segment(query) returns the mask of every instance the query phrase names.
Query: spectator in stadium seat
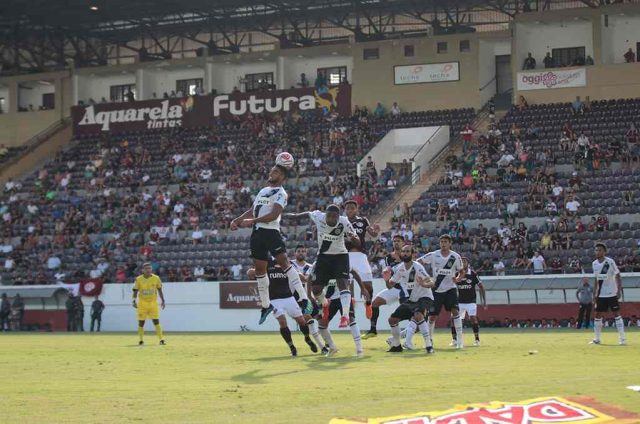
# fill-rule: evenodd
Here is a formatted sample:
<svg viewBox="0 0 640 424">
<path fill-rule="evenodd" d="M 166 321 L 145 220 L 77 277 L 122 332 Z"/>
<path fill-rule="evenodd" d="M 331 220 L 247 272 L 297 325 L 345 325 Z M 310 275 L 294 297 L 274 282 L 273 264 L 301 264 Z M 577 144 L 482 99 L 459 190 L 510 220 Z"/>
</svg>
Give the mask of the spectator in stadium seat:
<svg viewBox="0 0 640 424">
<path fill-rule="evenodd" d="M 527 57 L 525 59 L 523 65 L 523 70 L 531 70 L 536 68 L 536 62 L 535 58 L 533 58 L 531 53 L 529 52 Z"/>
<path fill-rule="evenodd" d="M 517 107 L 519 111 L 523 111 L 527 109 L 528 109 L 528 103 L 524 96 L 520 95 L 518 99 L 518 102 Z"/>
<path fill-rule="evenodd" d="M 624 58 L 626 63 L 632 63 L 636 61 L 636 56 L 632 49 L 633 48 L 629 48 L 627 52 L 624 54 Z"/>
<path fill-rule="evenodd" d="M 551 258 L 550 263 L 550 269 L 552 274 L 562 274 L 563 272 L 563 267 L 562 260 L 557 256 L 555 256 Z"/>
<path fill-rule="evenodd" d="M 575 199 L 573 195 L 570 195 L 565 205 L 565 208 L 569 216 L 576 216 L 578 212 L 579 207 L 581 206 L 579 202 Z"/>
<path fill-rule="evenodd" d="M 533 257 L 531 257 L 527 265 L 527 269 L 532 268 L 533 274 L 544 274 L 546 267 L 545 258 L 541 255 L 539 250 L 535 250 Z"/>
<path fill-rule="evenodd" d="M 390 113 L 392 117 L 397 118 L 400 116 L 401 112 L 397 102 L 393 102 L 393 104 L 391 108 Z"/>
<path fill-rule="evenodd" d="M 300 81 L 296 84 L 299 86 L 303 88 L 305 88 L 309 86 L 309 81 L 307 78 L 305 73 L 301 73 L 300 76 Z"/>
<path fill-rule="evenodd" d="M 608 230 L 608 226 L 609 222 L 607 215 L 602 211 L 600 211 L 596 219 L 596 230 L 599 231 L 603 231 Z"/>
<path fill-rule="evenodd" d="M 509 202 L 506 206 L 504 220 L 505 218 L 505 223 L 509 224 L 509 220 L 511 220 L 512 225 L 515 225 L 516 218 L 518 217 L 519 213 L 519 204 L 520 203 L 516 202 L 515 197 L 511 197 Z"/>
<path fill-rule="evenodd" d="M 543 59 L 543 63 L 545 68 L 553 68 L 554 66 L 554 61 L 552 57 L 550 52 L 547 52 L 545 58 Z"/>
<path fill-rule="evenodd" d="M 572 111 L 574 115 L 576 115 L 580 114 L 580 115 L 584 114 L 585 108 L 585 104 L 581 101 L 580 96 L 576 96 L 576 100 L 572 103 Z"/>
<path fill-rule="evenodd" d="M 378 119 L 384 118 L 386 111 L 383 105 L 379 102 L 378 102 L 374 111 L 374 117 Z"/>
<path fill-rule="evenodd" d="M 631 123 L 629 129 L 626 133 L 628 143 L 635 144 L 639 142 L 640 140 L 640 134 L 636 128 L 634 123 Z"/>
<path fill-rule="evenodd" d="M 193 271 L 193 275 L 196 281 L 205 281 L 205 276 L 204 278 L 205 272 L 204 267 L 201 265 L 196 265 Z"/>
<path fill-rule="evenodd" d="M 496 256 L 493 261 L 493 270 L 496 276 L 504 276 L 505 274 L 505 265 L 502 260 L 498 257 Z"/>
</svg>

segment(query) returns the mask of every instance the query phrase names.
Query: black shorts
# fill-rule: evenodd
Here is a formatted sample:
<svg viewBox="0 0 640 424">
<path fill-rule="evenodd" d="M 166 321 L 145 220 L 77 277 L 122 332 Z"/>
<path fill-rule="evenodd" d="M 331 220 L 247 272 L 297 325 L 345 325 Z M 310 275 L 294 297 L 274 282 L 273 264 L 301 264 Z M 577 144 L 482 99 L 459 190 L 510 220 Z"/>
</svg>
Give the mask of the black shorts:
<svg viewBox="0 0 640 424">
<path fill-rule="evenodd" d="M 258 228 L 253 230 L 250 240 L 251 257 L 256 260 L 268 261 L 270 253 L 274 257 L 282 253 L 286 253 L 286 245 L 279 230 Z"/>
<path fill-rule="evenodd" d="M 312 271 L 314 278 L 313 284 L 326 286 L 330 280 L 349 279 L 350 271 L 349 256 L 346 254 L 329 255 L 323 254 L 318 255 L 315 266 Z"/>
<path fill-rule="evenodd" d="M 413 318 L 414 314 L 419 312 L 425 315 L 428 310 L 430 310 L 433 304 L 433 300 L 426 297 L 424 297 L 415 302 L 408 301 L 399 305 L 396 309 L 391 315 L 391 317 L 396 318 L 400 320 L 408 320 Z"/>
<path fill-rule="evenodd" d="M 342 305 L 340 299 L 332 299 L 329 303 L 329 308 L 328 323 L 332 320 L 339 311 L 342 315 Z M 354 304 L 354 300 L 352 297 L 352 304 L 350 309 L 349 316 L 351 319 L 355 319 Z"/>
<path fill-rule="evenodd" d="M 615 312 L 619 311 L 620 307 L 619 302 L 617 297 L 608 297 L 604 298 L 598 297 L 596 301 L 596 305 L 595 310 L 597 312 L 609 312 L 607 311 Z"/>
<path fill-rule="evenodd" d="M 434 300 L 432 305 L 429 311 L 429 316 L 438 316 L 443 306 L 447 312 L 451 312 L 451 310 L 455 308 L 458 309 L 459 307 L 457 288 L 453 288 L 445 292 L 433 292 Z"/>
</svg>

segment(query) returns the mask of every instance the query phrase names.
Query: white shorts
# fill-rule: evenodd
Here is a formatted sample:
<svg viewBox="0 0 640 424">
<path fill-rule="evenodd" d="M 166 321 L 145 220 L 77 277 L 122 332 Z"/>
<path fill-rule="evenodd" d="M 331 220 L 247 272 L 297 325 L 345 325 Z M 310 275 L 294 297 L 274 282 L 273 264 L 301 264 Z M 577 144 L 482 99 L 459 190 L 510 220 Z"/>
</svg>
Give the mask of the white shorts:
<svg viewBox="0 0 640 424">
<path fill-rule="evenodd" d="M 376 294 L 374 298 L 375 300 L 375 297 L 379 297 L 385 300 L 387 305 L 391 304 L 395 302 L 399 301 L 401 290 L 397 288 L 393 287 L 392 288 L 388 288 L 383 290 L 377 294 Z"/>
<path fill-rule="evenodd" d="M 460 316 L 463 320 L 464 319 L 466 315 L 470 317 L 477 316 L 477 304 L 475 303 L 460 303 L 459 306 Z"/>
<path fill-rule="evenodd" d="M 282 299 L 275 299 L 271 300 L 271 304 L 273 307 L 273 313 L 276 318 L 278 318 L 286 313 L 286 314 L 292 318 L 296 318 L 303 315 L 301 310 L 299 306 L 294 297 L 290 297 Z"/>
<path fill-rule="evenodd" d="M 349 261 L 351 269 L 355 270 L 359 275 L 363 282 L 369 281 L 369 282 L 373 281 L 373 277 L 371 268 L 368 259 L 367 255 L 361 252 L 349 252 Z"/>
</svg>

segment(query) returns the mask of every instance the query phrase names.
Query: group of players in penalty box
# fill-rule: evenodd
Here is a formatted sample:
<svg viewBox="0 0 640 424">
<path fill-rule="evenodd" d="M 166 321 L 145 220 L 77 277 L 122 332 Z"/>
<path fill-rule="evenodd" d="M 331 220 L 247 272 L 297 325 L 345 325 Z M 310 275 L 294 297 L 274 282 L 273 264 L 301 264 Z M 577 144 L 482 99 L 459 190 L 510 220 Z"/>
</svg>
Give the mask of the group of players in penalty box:
<svg viewBox="0 0 640 424">
<path fill-rule="evenodd" d="M 354 314 L 352 281 L 356 282 L 366 303 L 367 316 L 371 321 L 371 328 L 362 338 L 377 336 L 376 326 L 381 305 L 399 304 L 389 318 L 391 337 L 386 341 L 390 346 L 389 352 L 403 352 L 401 337 L 405 337 L 404 349 L 416 349 L 412 343 L 414 332 L 421 332 L 426 353 L 434 353 L 432 336 L 437 318 L 443 308 L 451 314 L 452 345 L 459 349 L 463 348 L 462 326 L 466 315 L 471 321 L 476 345 L 480 344 L 477 316 L 476 287 L 480 293 L 481 304 L 486 308 L 484 287 L 466 258 L 451 250 L 452 238 L 446 234 L 439 238 L 440 249 L 415 259 L 415 249 L 400 236 L 393 237 L 393 251 L 385 258 L 386 266 L 383 275 L 387 288 L 374 295 L 372 283 L 373 277 L 364 248 L 366 234 L 377 238 L 380 227 L 370 225 L 367 219 L 358 215 L 358 204 L 354 201 L 344 202 L 345 217 L 337 205 L 329 205 L 324 212 L 283 213 L 288 197 L 283 185 L 287 177 L 287 168 L 276 164 L 270 171 L 267 186 L 260 190 L 254 200 L 252 207 L 231 222 L 230 229 L 253 228 L 249 244 L 255 267 L 248 270 L 248 277 L 256 280 L 261 306 L 260 325 L 272 313 L 279 323 L 281 334 L 294 356 L 298 354 L 286 321 L 286 314 L 296 321 L 312 352 L 318 352 L 318 345 L 328 357 L 338 352 L 329 330 L 329 322 L 340 312 L 340 328 L 350 327 L 358 357 L 363 355 L 361 333 Z M 593 263 L 596 285 L 594 292 L 595 309 L 594 344 L 599 344 L 603 317 L 610 311 L 614 314 L 620 344 L 625 344 L 624 323 L 619 314 L 622 287 L 620 273 L 614 261 L 606 255 L 606 246 L 598 242 L 595 249 L 596 259 Z M 283 218 L 308 218 L 316 225 L 319 248 L 316 261 L 310 265 L 306 260 L 306 250 L 302 245 L 296 248 L 295 261 L 290 261 L 279 224 Z M 133 299 L 146 279 L 153 278 L 146 266 L 145 273 L 136 280 Z M 399 326 L 400 321 L 410 321 L 402 333 Z M 158 331 L 159 325 L 157 313 L 152 318 Z M 138 316 L 140 327 L 144 326 L 144 317 Z M 424 265 L 429 266 L 434 279 L 429 275 Z"/>
</svg>

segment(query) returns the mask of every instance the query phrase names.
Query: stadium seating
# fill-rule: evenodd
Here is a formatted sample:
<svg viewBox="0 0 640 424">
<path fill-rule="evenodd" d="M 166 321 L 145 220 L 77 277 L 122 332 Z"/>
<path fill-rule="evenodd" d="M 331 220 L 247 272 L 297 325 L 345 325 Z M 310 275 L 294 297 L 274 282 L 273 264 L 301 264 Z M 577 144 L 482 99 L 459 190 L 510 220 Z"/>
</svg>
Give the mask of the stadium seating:
<svg viewBox="0 0 640 424">
<path fill-rule="evenodd" d="M 406 113 L 399 116 L 374 119 L 369 116 L 331 121 L 313 117 L 288 117 L 269 120 L 253 117 L 243 122 L 216 123 L 213 127 L 169 132 L 153 131 L 80 137 L 54 159 L 20 181 L 10 191 L 5 188 L 0 198 L 0 210 L 2 217 L 0 260 L 2 282 L 6 284 L 52 283 L 57 279 L 72 281 L 88 275 L 106 277 L 108 281 L 129 281 L 140 261 L 151 260 L 156 271 L 167 281 L 190 281 L 196 267 L 205 267 L 208 278 L 225 279 L 240 276 L 233 264 L 249 265 L 247 233 L 227 233 L 229 221 L 250 206 L 252 193 L 261 185 L 277 151 L 287 149 L 297 160 L 296 176 L 289 179 L 292 209 L 303 210 L 326 205 L 338 197 L 345 199 L 360 193 L 365 208 L 373 209 L 392 194 L 383 181 L 355 177 L 356 162 L 391 128 L 450 124 L 453 135 L 474 119 L 473 109 L 458 110 Z M 295 227 L 289 233 L 290 248 L 300 242 L 315 247 L 302 227 Z M 203 230 L 202 238 L 193 236 L 198 229 Z M 322 158 L 322 163 L 316 168 L 314 158 Z M 56 256 L 63 265 L 57 269 Z M 177 231 L 165 231 L 173 226 Z"/>
<path fill-rule="evenodd" d="M 459 156 L 449 158 L 450 169 L 440 182 L 430 187 L 412 206 L 412 218 L 421 223 L 422 230 L 414 230 L 419 238 L 431 238 L 447 232 L 459 241 L 455 248 L 471 256 L 480 270 L 484 261 L 489 260 L 489 265 L 497 259 L 503 260 L 510 274 L 524 273 L 523 269 L 514 266 L 518 246 L 522 247 L 529 258 L 534 248 L 544 248 L 541 239 L 547 231 L 559 248 L 544 253 L 548 266 L 551 259 L 559 258 L 555 272 L 569 271 L 570 258 L 579 257 L 583 265 L 590 264 L 594 241 L 605 241 L 611 253 L 628 271 L 640 269 L 639 243 L 640 239 L 640 224 L 637 213 L 640 202 L 635 193 L 640 184 L 639 160 L 640 145 L 628 142 L 626 134 L 632 123 L 640 122 L 640 99 L 593 101 L 584 113 L 573 113 L 570 103 L 534 105 L 522 110 L 514 106 L 500 122 L 486 134 L 482 134 L 470 150 Z M 527 240 L 510 240 L 506 249 L 497 235 L 499 222 L 505 220 L 506 206 L 510 202 L 519 203 L 517 219 L 529 226 Z M 564 210 L 568 195 L 573 195 L 580 205 L 575 215 Z M 505 153 L 514 157 L 510 167 L 499 163 Z M 489 235 L 484 238 L 477 231 L 482 220 L 487 227 Z M 555 196 L 551 190 L 556 180 L 563 189 L 562 195 Z M 581 147 L 577 139 L 583 134 L 588 138 L 588 145 Z M 576 217 L 580 217 L 585 231 L 576 231 Z M 547 207 L 550 201 L 554 202 L 558 212 L 553 214 Z M 604 221 L 606 215 L 607 225 L 597 225 L 598 216 Z M 563 149 L 560 142 L 562 137 L 568 147 Z M 484 272 L 493 273 L 487 265 Z M 498 249 L 493 244 L 496 236 Z"/>
</svg>

